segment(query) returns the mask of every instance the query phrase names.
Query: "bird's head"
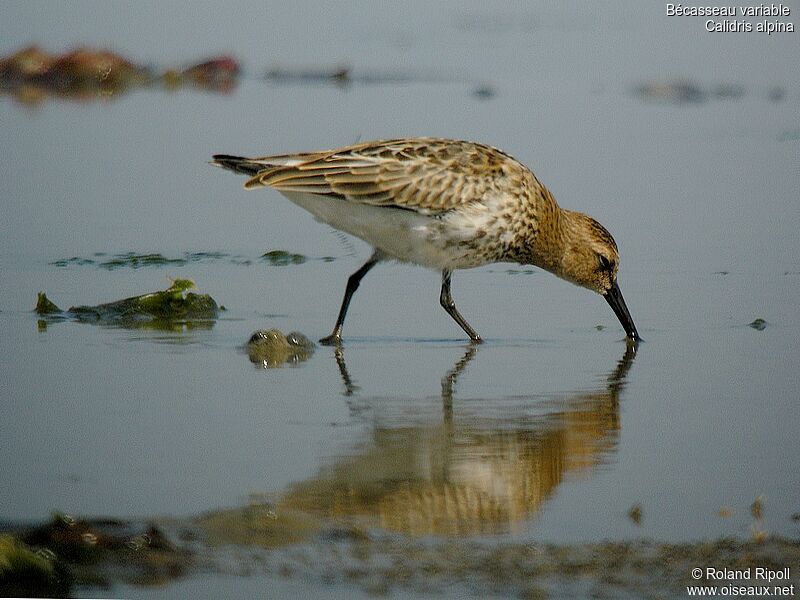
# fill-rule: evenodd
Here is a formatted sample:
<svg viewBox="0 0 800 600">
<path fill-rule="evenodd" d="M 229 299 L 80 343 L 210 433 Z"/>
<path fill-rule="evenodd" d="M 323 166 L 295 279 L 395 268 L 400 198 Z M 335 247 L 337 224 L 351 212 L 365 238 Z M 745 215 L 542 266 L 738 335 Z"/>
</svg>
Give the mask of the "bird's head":
<svg viewBox="0 0 800 600">
<path fill-rule="evenodd" d="M 596 220 L 582 213 L 562 209 L 563 252 L 557 275 L 575 284 L 597 292 L 605 298 L 615 313 L 629 338 L 638 342 L 640 338 L 617 283 L 617 276 L 619 265 L 619 254 L 615 241 L 609 232 Z"/>
</svg>

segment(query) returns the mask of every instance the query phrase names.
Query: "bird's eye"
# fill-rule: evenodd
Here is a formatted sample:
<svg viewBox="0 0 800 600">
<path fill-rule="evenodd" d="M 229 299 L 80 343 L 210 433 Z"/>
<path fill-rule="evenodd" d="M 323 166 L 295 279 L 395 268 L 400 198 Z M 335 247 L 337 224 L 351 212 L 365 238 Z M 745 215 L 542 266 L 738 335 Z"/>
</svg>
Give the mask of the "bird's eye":
<svg viewBox="0 0 800 600">
<path fill-rule="evenodd" d="M 614 261 L 603 255 L 598 255 L 598 259 L 600 264 L 601 269 L 610 271 L 613 270 L 614 265 Z"/>
</svg>

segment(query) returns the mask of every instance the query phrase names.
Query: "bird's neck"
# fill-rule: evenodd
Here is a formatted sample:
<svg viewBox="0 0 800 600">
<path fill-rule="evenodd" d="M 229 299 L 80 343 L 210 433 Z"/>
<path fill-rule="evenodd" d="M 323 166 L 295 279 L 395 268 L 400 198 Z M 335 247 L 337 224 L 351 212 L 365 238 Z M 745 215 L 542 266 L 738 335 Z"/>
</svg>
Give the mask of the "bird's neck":
<svg viewBox="0 0 800 600">
<path fill-rule="evenodd" d="M 583 213 L 559 208 L 558 231 L 552 240 L 551 251 L 551 257 L 554 267 L 551 272 L 562 278 L 572 281 L 568 273 L 567 265 L 575 262 L 575 255 L 587 246 L 585 222 L 590 218 Z"/>
<path fill-rule="evenodd" d="M 573 229 L 571 222 L 573 212 L 561 208 L 547 188 L 542 185 L 535 199 L 530 206 L 532 218 L 536 225 L 531 232 L 530 237 L 521 244 L 522 252 L 516 261 L 526 264 L 531 264 L 557 275 L 560 275 L 566 243 Z"/>
</svg>

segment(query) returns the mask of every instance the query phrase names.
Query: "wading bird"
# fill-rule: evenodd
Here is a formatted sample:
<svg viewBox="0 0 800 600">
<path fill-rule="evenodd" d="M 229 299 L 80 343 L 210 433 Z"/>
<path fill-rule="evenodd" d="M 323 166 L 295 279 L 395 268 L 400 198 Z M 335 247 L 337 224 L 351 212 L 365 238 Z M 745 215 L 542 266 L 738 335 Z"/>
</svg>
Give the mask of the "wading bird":
<svg viewBox="0 0 800 600">
<path fill-rule="evenodd" d="M 457 309 L 450 290 L 452 271 L 499 262 L 512 262 L 539 267 L 561 278 L 601 294 L 611 306 L 630 340 L 637 342 L 640 338 L 617 283 L 619 256 L 614 238 L 600 223 L 585 214 L 561 208 L 549 191 L 528 168 L 498 149 L 478 143 L 434 138 L 408 138 L 361 143 L 331 150 L 250 158 L 215 154 L 212 164 L 249 176 L 244 188 L 272 187 L 323 222 L 373 245 L 373 255 L 349 278 L 333 333 L 319 341 L 324 344 L 340 344 L 344 320 L 352 297 L 366 273 L 382 260 L 399 260 L 439 270 L 442 274 L 440 304 L 475 343 L 482 340 Z"/>
</svg>

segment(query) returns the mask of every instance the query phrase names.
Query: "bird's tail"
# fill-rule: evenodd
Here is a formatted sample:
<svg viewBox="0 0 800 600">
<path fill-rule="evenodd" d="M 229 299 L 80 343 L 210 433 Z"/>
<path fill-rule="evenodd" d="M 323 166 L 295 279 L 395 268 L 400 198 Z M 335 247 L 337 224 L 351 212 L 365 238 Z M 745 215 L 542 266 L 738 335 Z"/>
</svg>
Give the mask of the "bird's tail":
<svg viewBox="0 0 800 600">
<path fill-rule="evenodd" d="M 211 163 L 212 164 L 237 173 L 253 176 L 270 167 L 269 165 L 254 159 L 244 157 L 221 154 L 213 155 Z"/>
</svg>

